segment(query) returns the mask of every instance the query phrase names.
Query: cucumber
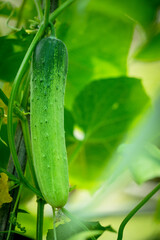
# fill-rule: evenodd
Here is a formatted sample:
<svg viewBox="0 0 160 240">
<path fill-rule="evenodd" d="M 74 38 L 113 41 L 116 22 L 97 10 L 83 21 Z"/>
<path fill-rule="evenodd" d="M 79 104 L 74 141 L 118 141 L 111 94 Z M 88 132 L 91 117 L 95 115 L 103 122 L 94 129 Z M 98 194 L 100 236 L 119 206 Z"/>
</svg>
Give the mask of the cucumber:
<svg viewBox="0 0 160 240">
<path fill-rule="evenodd" d="M 64 101 L 65 85 L 67 74 L 68 56 L 66 47 L 62 41 L 53 37 L 45 37 L 37 45 L 33 54 L 32 65 L 30 108 L 31 133 L 31 137 L 33 156 L 33 162 L 38 183 L 43 196 L 47 203 L 48 203 L 53 207 L 62 208 L 66 203 L 68 198 L 69 190 L 68 163 L 65 143 L 64 120 Z"/>
</svg>

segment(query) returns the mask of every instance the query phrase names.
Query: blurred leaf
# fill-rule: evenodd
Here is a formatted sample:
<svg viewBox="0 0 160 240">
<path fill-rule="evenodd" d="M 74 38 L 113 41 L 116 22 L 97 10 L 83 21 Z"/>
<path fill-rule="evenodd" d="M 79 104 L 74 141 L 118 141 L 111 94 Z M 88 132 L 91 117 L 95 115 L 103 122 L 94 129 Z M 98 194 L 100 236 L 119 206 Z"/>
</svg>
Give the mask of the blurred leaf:
<svg viewBox="0 0 160 240">
<path fill-rule="evenodd" d="M 64 126 L 66 135 L 69 136 L 73 137 L 74 120 L 72 115 L 70 111 L 65 108 L 64 111 Z"/>
<path fill-rule="evenodd" d="M 112 14 L 114 17 L 118 17 L 124 20 L 127 20 L 127 18 L 136 23 L 138 22 L 140 24 L 145 28 L 148 28 L 153 21 L 154 21 L 156 13 L 160 4 L 160 1 L 155 0 L 149 1 L 151 0 L 140 0 L 142 1 L 136 0 L 129 0 L 131 1 L 125 0 L 120 1 L 116 0 L 101 0 L 97 2 L 96 0 L 92 0 L 90 4 L 90 5 L 94 11 L 95 10 L 101 13 L 108 12 L 108 14 Z"/>
<path fill-rule="evenodd" d="M 138 184 L 141 184 L 146 181 L 152 179 L 156 177 L 160 177 L 160 151 L 157 147 L 152 144 L 149 144 L 149 142 L 146 146 L 142 146 L 141 150 L 138 155 L 137 157 L 136 155 L 134 161 L 131 161 L 130 164 L 130 169 L 134 179 Z M 127 145 L 126 147 L 128 147 Z"/>
<path fill-rule="evenodd" d="M 3 16 L 9 16 L 14 8 L 14 15 L 12 16 L 16 16 L 17 9 L 13 4 L 13 2 L 11 5 L 11 2 L 7 1 L 0 0 L 0 15 Z"/>
<path fill-rule="evenodd" d="M 99 222 L 82 222 L 85 227 L 88 228 L 89 231 L 84 231 L 84 229 L 76 224 L 74 221 L 70 221 L 70 222 L 63 224 L 59 225 L 56 229 L 57 239 L 61 239 L 66 240 L 72 239 L 91 240 L 93 236 L 97 239 L 102 235 L 104 231 L 117 232 L 110 226 L 103 227 Z M 54 240 L 53 229 L 49 229 L 48 232 L 47 236 L 47 240 Z M 79 233 L 83 233 L 83 238 L 78 238 Z"/>
<path fill-rule="evenodd" d="M 149 100 L 142 87 L 140 80 L 132 78 L 122 77 L 120 78 L 114 78 L 96 81 L 91 83 L 84 88 L 77 97 L 73 106 L 73 115 L 76 123 L 82 130 L 84 134 L 84 139 L 81 141 L 77 140 L 73 146 L 68 148 L 68 152 L 69 158 L 71 183 L 84 188 L 96 187 L 97 181 L 103 170 L 107 164 L 110 157 L 121 142 L 125 136 L 131 123 L 135 118 L 143 109 L 145 107 Z"/>
<path fill-rule="evenodd" d="M 156 61 L 160 60 L 160 53 L 159 49 L 160 43 L 160 34 L 158 34 L 155 36 L 142 47 L 135 56 L 136 59 L 142 61 Z"/>
<path fill-rule="evenodd" d="M 24 23 L 27 29 L 30 25 L 30 24 L 29 20 L 32 19 L 37 16 L 37 13 L 34 1 L 32 0 L 27 0 L 26 2 L 25 0 L 25 5 L 23 10 L 22 21 L 22 26 Z M 21 14 L 21 9 L 19 9 L 19 14 Z"/>
<path fill-rule="evenodd" d="M 155 216 L 155 220 L 158 221 L 159 224 L 160 220 L 160 199 L 158 199 L 156 206 Z"/>
<path fill-rule="evenodd" d="M 92 5 L 95 1 L 86 1 L 77 1 L 62 14 L 58 19 L 56 26 L 57 37 L 63 40 L 68 48 L 69 58 L 69 66 L 67 86 L 65 98 L 66 98 L 65 105 L 66 103 L 67 108 L 71 108 L 72 103 L 75 97 L 82 88 L 88 83 L 96 79 L 97 79 L 115 76 L 126 75 L 127 69 L 127 59 L 128 53 L 132 39 L 133 31 L 133 24 L 121 20 L 109 15 L 107 11 L 99 12 L 98 7 L 93 9 Z M 99 6 L 99 1 L 97 5 Z"/>
<path fill-rule="evenodd" d="M 71 146 L 73 145 L 75 141 L 75 137 L 73 136 L 73 132 L 75 123 L 71 112 L 65 108 L 64 111 L 64 126 L 65 132 L 66 146 L 69 147 L 67 146 Z"/>
<path fill-rule="evenodd" d="M 34 36 L 28 35 L 23 29 L 13 34 L 8 35 L 6 36 L 0 37 L 0 45 L 4 47 L 2 49 L 1 47 L 0 58 L 0 66 L 1 64 L 0 73 L 0 79 L 6 81 L 11 82 L 13 81 L 16 74 L 24 56 L 30 44 L 33 37 Z"/>
</svg>

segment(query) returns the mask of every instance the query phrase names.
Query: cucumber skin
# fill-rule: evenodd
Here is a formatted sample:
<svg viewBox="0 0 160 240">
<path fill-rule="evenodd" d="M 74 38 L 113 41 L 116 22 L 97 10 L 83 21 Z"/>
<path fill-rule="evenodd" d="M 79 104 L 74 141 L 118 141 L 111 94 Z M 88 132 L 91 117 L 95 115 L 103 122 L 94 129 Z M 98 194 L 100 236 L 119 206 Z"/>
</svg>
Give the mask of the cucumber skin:
<svg viewBox="0 0 160 240">
<path fill-rule="evenodd" d="M 52 37 L 48 37 L 41 40 L 36 47 L 33 55 L 31 85 L 31 100 L 30 104 L 31 110 L 31 138 L 33 154 L 33 161 L 38 183 L 43 196 L 47 203 L 48 203 L 53 207 L 63 207 L 68 200 L 69 190 L 68 163 L 65 143 L 64 122 L 64 101 L 65 83 L 67 75 L 68 56 L 66 47 L 62 41 Z"/>
</svg>

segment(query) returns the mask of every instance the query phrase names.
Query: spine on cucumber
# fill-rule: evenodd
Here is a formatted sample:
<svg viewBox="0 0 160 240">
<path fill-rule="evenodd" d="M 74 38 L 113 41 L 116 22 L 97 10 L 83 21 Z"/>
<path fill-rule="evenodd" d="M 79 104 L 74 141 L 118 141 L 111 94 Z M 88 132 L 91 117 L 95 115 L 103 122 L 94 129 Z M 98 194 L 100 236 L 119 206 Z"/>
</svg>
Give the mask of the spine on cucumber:
<svg viewBox="0 0 160 240">
<path fill-rule="evenodd" d="M 41 40 L 36 47 L 33 56 L 32 67 L 31 90 L 31 136 L 33 155 L 33 160 L 35 171 L 40 189 L 45 200 L 53 207 L 63 207 L 66 203 L 68 198 L 69 190 L 68 165 L 65 142 L 64 123 L 64 99 L 65 85 L 67 73 L 67 68 L 68 56 L 66 47 L 62 41 L 52 37 L 48 37 Z"/>
</svg>

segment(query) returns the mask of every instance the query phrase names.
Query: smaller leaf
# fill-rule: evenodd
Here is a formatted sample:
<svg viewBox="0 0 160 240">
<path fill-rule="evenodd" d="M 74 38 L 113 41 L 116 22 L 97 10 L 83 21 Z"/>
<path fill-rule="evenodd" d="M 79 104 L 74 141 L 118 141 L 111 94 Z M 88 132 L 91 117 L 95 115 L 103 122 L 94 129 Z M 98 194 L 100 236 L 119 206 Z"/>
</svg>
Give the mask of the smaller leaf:
<svg viewBox="0 0 160 240">
<path fill-rule="evenodd" d="M 132 160 L 129 167 L 135 181 L 139 184 L 145 183 L 144 182 L 160 176 L 160 150 L 154 145 L 150 143 L 149 143 L 144 146 L 142 146 L 141 151 L 135 157 L 133 162 Z"/>
<path fill-rule="evenodd" d="M 29 212 L 23 209 L 18 209 L 18 213 L 24 213 L 29 214 Z"/>
<path fill-rule="evenodd" d="M 0 180 L 0 207 L 1 207 L 3 203 L 10 203 L 12 200 L 12 198 L 9 193 L 8 178 L 8 176 L 4 173 L 0 173 L 0 177 L 1 175 Z"/>
<path fill-rule="evenodd" d="M 68 239 L 83 239 L 92 240 L 94 235 L 95 240 L 96 239 L 97 239 L 102 235 L 104 231 L 116 232 L 110 225 L 105 227 L 101 225 L 98 221 L 94 222 L 81 221 L 82 223 L 86 228 L 87 229 L 88 227 L 88 231 L 86 231 L 79 225 L 74 221 L 71 221 L 59 226 L 56 229 L 57 239 L 70 240 Z M 47 240 L 53 240 L 54 238 L 53 229 L 49 229 L 47 235 Z M 81 235 L 81 238 L 80 237 Z"/>
</svg>

